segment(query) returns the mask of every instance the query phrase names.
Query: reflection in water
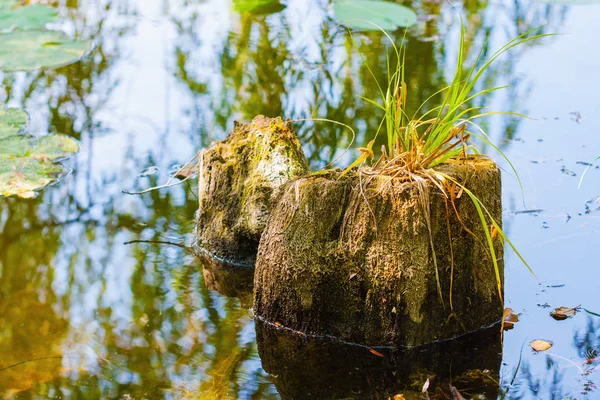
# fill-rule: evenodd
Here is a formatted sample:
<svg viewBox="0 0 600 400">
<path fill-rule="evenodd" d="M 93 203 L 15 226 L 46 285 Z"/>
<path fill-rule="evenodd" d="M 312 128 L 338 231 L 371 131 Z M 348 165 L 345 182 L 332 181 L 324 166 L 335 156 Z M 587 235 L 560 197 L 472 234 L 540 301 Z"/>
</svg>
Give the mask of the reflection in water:
<svg viewBox="0 0 600 400">
<path fill-rule="evenodd" d="M 32 201 L 0 198 L 0 396 L 20 398 L 172 398 L 257 399 L 277 398 L 276 386 L 288 398 L 302 392 L 302 383 L 325 395 L 331 390 L 349 396 L 390 394 L 396 390 L 421 389 L 424 374 L 437 375 L 461 388 L 461 374 L 488 368 L 493 379 L 498 380 L 500 341 L 492 337 L 479 351 L 461 353 L 451 345 L 423 353 L 395 354 L 383 359 L 361 349 L 304 342 L 257 327 L 264 366 L 274 377 L 261 368 L 247 291 L 253 276 L 204 261 L 205 270 L 184 246 L 191 243 L 197 200 L 193 184 L 135 197 L 124 196 L 120 191 L 157 185 L 174 165 L 184 162 L 198 149 L 223 136 L 236 120 L 247 120 L 259 114 L 300 119 L 316 117 L 333 119 L 357 128 L 357 144 L 363 144 L 379 121 L 377 110 L 358 96 L 377 98 L 378 92 L 349 35 L 327 16 L 328 0 L 290 0 L 282 12 L 269 15 L 237 15 L 225 1 L 70 0 L 58 2 L 65 28 L 76 37 L 91 38 L 96 45 L 90 55 L 78 63 L 58 70 L 3 75 L 0 97 L 10 105 L 25 108 L 32 114 L 31 130 L 39 135 L 55 130 L 81 140 L 83 153 L 72 161 L 73 175 Z M 423 19 L 407 36 L 410 101 L 413 108 L 444 85 L 456 47 L 457 20 L 455 6 L 441 2 L 415 1 L 413 5 Z M 546 23 L 546 30 L 555 31 L 565 16 L 560 8 L 517 1 L 502 7 L 483 1 L 465 1 L 464 12 L 469 36 L 476 45 L 468 51 L 472 63 L 480 44 L 502 42 L 520 32 Z M 351 144 L 350 133 L 331 124 L 298 121 L 299 132 L 313 167 L 325 166 Z M 356 42 L 379 81 L 386 79 L 386 43 L 379 33 L 355 35 Z M 516 55 L 490 72 L 484 83 L 489 87 L 515 80 Z M 516 86 L 503 100 L 504 109 L 520 109 L 529 88 Z M 508 118 L 499 132 L 511 140 L 519 126 Z M 159 174 L 143 178 L 135 176 L 148 166 L 158 166 Z M 494 397 L 497 389 L 488 385 L 472 391 Z M 394 39 L 399 43 L 404 32 L 395 32 Z M 173 242 L 183 246 L 168 246 L 158 242 Z M 293 373 L 303 372 L 304 383 Z M 482 97 L 480 105 L 492 100 Z"/>
<path fill-rule="evenodd" d="M 426 382 L 430 380 L 428 392 L 439 397 L 444 393 L 449 394 L 448 383 L 452 384 L 464 394 L 469 396 L 484 395 L 490 398 L 497 397 L 499 374 L 502 357 L 502 347 L 499 328 L 495 327 L 451 341 L 441 342 L 404 351 L 392 351 L 388 349 L 374 349 L 342 343 L 328 339 L 311 337 L 257 321 L 256 325 L 258 346 L 264 369 L 274 377 L 274 383 L 283 399 L 337 399 L 348 398 L 387 399 L 401 393 L 407 398 L 423 398 L 421 391 Z"/>
</svg>

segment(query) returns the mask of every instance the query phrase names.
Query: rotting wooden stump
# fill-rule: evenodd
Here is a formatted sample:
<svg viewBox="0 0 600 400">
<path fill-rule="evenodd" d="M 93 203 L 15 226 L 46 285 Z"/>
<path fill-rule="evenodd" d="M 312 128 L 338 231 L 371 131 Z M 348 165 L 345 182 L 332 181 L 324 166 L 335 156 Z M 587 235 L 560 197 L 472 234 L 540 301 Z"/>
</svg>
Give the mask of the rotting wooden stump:
<svg viewBox="0 0 600 400">
<path fill-rule="evenodd" d="M 414 184 L 385 176 L 354 176 L 340 179 L 335 175 L 321 175 L 292 180 L 281 188 L 281 198 L 273 210 L 259 246 L 254 285 L 254 313 L 259 320 L 309 334 L 333 336 L 341 340 L 370 346 L 385 345 L 412 347 L 454 337 L 492 325 L 502 318 L 503 306 L 497 287 L 497 280 L 483 226 L 475 207 L 466 193 L 455 192 L 453 200 L 447 199 L 436 186 L 429 182 L 424 203 L 422 194 Z M 501 222 L 501 186 L 500 171 L 492 161 L 481 157 L 444 164 L 436 168 L 464 185 L 478 197 L 496 221 Z M 497 236 L 494 243 L 501 282 L 503 278 L 503 245 Z M 429 209 L 426 215 L 423 207 L 426 202 Z M 430 219 L 429 230 L 425 215 Z"/>
<path fill-rule="evenodd" d="M 250 124 L 236 124 L 235 128 L 225 140 L 215 143 L 200 153 L 199 158 L 200 167 L 199 176 L 199 209 L 197 215 L 196 233 L 197 237 L 196 247 L 198 251 L 231 265 L 249 267 L 254 266 L 259 241 L 274 203 L 274 193 L 283 184 L 293 178 L 308 173 L 308 164 L 296 135 L 290 126 L 280 118 L 273 119 L 258 115 Z"/>
</svg>

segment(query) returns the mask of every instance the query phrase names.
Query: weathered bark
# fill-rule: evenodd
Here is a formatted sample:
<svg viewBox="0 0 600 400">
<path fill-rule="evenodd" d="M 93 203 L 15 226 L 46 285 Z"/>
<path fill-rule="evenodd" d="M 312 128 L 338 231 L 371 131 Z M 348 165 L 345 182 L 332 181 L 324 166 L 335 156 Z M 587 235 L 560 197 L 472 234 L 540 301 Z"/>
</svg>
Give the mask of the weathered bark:
<svg viewBox="0 0 600 400">
<path fill-rule="evenodd" d="M 474 399 L 478 393 L 492 400 L 499 394 L 498 384 L 502 359 L 502 344 L 500 331 L 496 326 L 449 341 L 439 342 L 409 350 L 395 351 L 389 348 L 370 349 L 366 347 L 346 344 L 329 338 L 315 338 L 258 321 L 256 325 L 258 349 L 263 368 L 270 374 L 279 393 L 284 400 L 323 399 L 388 399 L 403 393 L 405 400 L 416 399 L 423 400 L 427 398 L 421 391 L 428 377 L 436 377 L 430 381 L 429 393 L 449 392 L 448 382 L 465 394 L 464 388 Z"/>
<path fill-rule="evenodd" d="M 281 118 L 270 119 L 259 115 L 249 124 L 238 124 L 226 139 L 214 144 L 200 153 L 199 200 L 199 209 L 197 217 L 197 250 L 229 264 L 250 267 L 254 266 L 258 244 L 273 205 L 273 193 L 284 183 L 295 177 L 308 173 L 308 164 L 296 135 L 289 125 L 285 124 Z"/>
<path fill-rule="evenodd" d="M 454 201 L 459 218 L 452 204 L 435 185 L 429 184 L 425 195 L 430 211 L 424 213 L 422 193 L 414 184 L 378 175 L 368 180 L 364 175 L 341 179 L 321 175 L 297 179 L 286 184 L 261 239 L 255 275 L 255 314 L 265 320 L 299 331 L 317 335 L 331 335 L 342 340 L 367 345 L 392 345 L 412 347 L 452 337 L 492 325 L 501 319 L 503 306 L 497 290 L 497 280 L 478 213 L 466 193 Z M 479 198 L 496 221 L 501 222 L 501 195 L 500 172 L 492 161 L 478 158 L 444 165 L 437 168 L 465 185 Z M 495 251 L 503 279 L 502 242 L 495 238 Z M 438 289 L 437 269 L 442 298 Z M 429 230 L 425 214 L 430 218 Z M 438 267 L 434 263 L 434 251 Z"/>
</svg>

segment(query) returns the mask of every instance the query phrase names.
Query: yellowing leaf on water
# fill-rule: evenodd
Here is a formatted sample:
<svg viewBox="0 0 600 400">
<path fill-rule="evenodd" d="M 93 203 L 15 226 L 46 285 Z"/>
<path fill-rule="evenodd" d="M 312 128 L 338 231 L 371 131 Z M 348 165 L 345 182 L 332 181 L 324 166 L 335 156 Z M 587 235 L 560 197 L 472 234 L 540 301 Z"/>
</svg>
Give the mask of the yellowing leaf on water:
<svg viewBox="0 0 600 400">
<path fill-rule="evenodd" d="M 396 394 L 393 398 L 393 400 L 405 400 L 405 398 L 403 394 Z"/>
<path fill-rule="evenodd" d="M 502 326 L 504 331 L 510 330 L 514 328 L 514 324 L 519 321 L 518 316 L 519 315 L 515 314 L 513 309 L 511 308 L 506 308 L 504 311 L 503 315 Z"/>
<path fill-rule="evenodd" d="M 78 151 L 78 143 L 68 136 L 56 134 L 48 135 L 37 139 L 29 135 L 19 133 L 25 126 L 27 119 L 27 114 L 22 111 L 9 109 L 0 111 L 0 196 L 17 196 L 23 198 L 30 198 L 35 197 L 36 191 L 46 186 L 64 175 L 68 171 L 56 161 L 72 155 Z"/>
<path fill-rule="evenodd" d="M 552 342 L 544 340 L 539 339 L 531 342 L 530 345 L 533 350 L 537 352 L 546 351 L 552 348 L 553 344 Z"/>
<path fill-rule="evenodd" d="M 565 320 L 568 318 L 575 316 L 577 312 L 580 308 L 580 306 L 578 306 L 571 308 L 570 308 L 562 306 L 557 308 L 552 312 L 551 311 L 551 316 L 556 320 Z"/>
</svg>

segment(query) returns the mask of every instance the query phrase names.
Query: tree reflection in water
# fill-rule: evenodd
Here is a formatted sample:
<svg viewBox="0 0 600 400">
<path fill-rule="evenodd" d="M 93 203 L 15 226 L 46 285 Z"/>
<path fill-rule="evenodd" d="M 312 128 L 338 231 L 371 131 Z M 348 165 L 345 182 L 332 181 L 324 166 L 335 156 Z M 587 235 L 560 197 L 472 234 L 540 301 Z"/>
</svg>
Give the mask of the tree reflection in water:
<svg viewBox="0 0 600 400">
<path fill-rule="evenodd" d="M 224 136 L 235 120 L 247 120 L 258 114 L 287 117 L 297 120 L 316 117 L 333 119 L 357 128 L 356 146 L 363 144 L 379 121 L 377 111 L 358 96 L 377 97 L 376 87 L 346 32 L 327 16 L 328 0 L 290 1 L 283 12 L 270 15 L 236 15 L 225 1 L 68 0 L 58 2 L 65 28 L 76 37 L 91 38 L 96 44 L 91 54 L 76 64 L 56 70 L 2 75 L 2 97 L 9 105 L 25 108 L 32 114 L 31 129 L 40 135 L 55 130 L 81 140 L 84 151 L 70 163 L 75 173 L 31 201 L 0 198 L 0 353 L 0 395 L 27 398 L 228 398 L 261 399 L 278 397 L 271 378 L 261 367 L 248 301 L 222 295 L 210 288 L 224 289 L 223 279 L 234 273 L 207 269 L 204 276 L 189 249 L 197 201 L 194 184 L 134 197 L 122 195 L 121 190 L 154 186 L 163 180 L 175 164 L 185 162 L 196 150 Z M 452 6 L 438 2 L 414 1 L 413 6 L 426 20 L 408 33 L 408 66 L 412 108 L 443 86 L 452 65 L 456 28 Z M 547 21 L 550 32 L 562 21 L 561 9 L 540 5 L 532 7 L 518 0 L 505 7 L 482 1 L 465 1 L 464 13 L 470 39 L 477 45 L 468 50 L 471 60 L 480 44 L 501 41 Z M 296 124 L 313 167 L 325 166 L 352 143 L 348 132 L 330 124 L 303 121 Z M 380 81 L 386 80 L 386 43 L 379 33 L 355 35 L 358 47 Z M 513 80 L 518 54 L 488 73 L 486 87 Z M 505 95 L 505 109 L 517 109 L 528 89 L 517 87 Z M 518 128 L 518 122 L 510 120 L 501 133 L 509 140 Z M 159 166 L 160 173 L 144 178 L 136 175 L 148 166 Z M 170 246 L 158 243 L 166 241 L 184 245 Z M 403 32 L 395 32 L 394 40 L 401 40 Z M 339 163 L 349 162 L 351 151 Z"/>
</svg>

